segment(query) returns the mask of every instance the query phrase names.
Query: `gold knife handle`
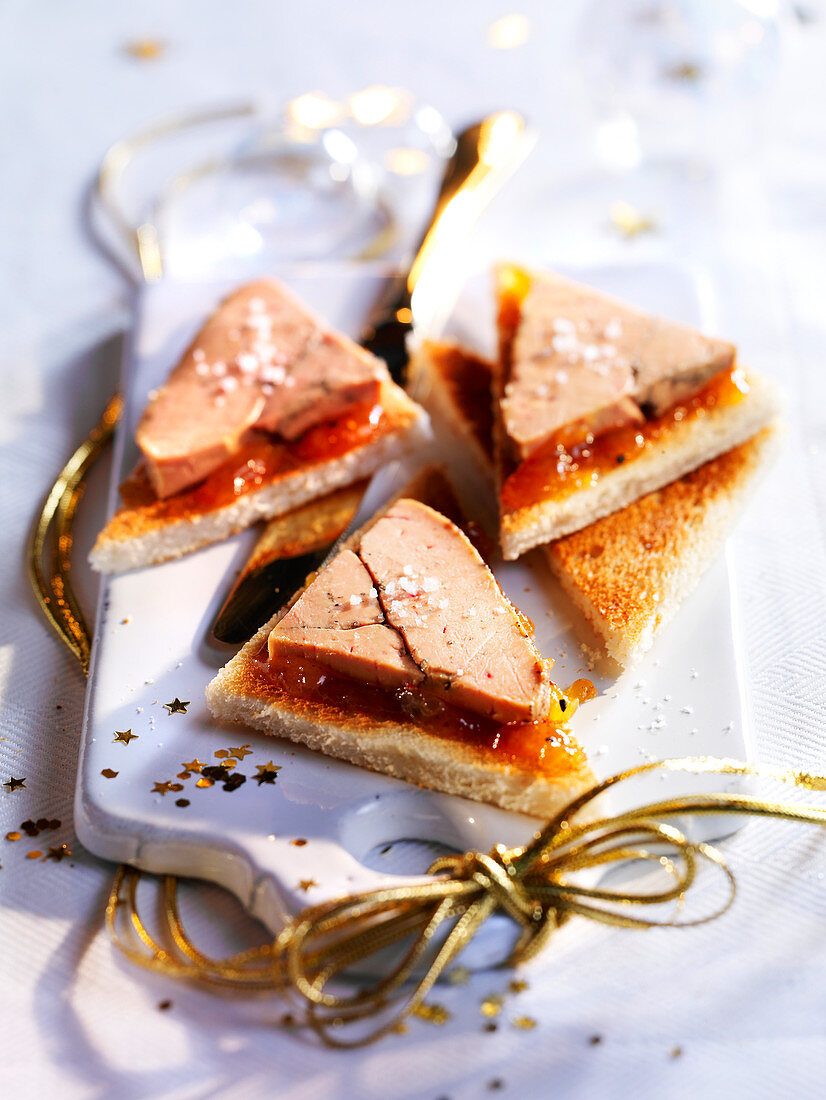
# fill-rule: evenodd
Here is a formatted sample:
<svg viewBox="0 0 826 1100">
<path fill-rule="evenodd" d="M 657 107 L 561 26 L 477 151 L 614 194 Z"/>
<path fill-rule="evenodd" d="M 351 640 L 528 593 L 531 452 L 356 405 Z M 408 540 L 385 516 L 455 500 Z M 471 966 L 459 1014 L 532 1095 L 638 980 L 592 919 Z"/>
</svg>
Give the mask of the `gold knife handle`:
<svg viewBox="0 0 826 1100">
<path fill-rule="evenodd" d="M 433 211 L 406 276 L 398 279 L 378 308 L 362 339 L 363 346 L 386 361 L 394 382 L 403 384 L 407 361 L 406 338 L 412 326 L 413 314 L 412 309 L 413 293 L 424 268 L 439 246 L 456 242 L 466 235 L 507 176 L 515 169 L 530 147 L 525 120 L 515 111 L 500 111 L 462 130 L 457 137 L 454 151 L 447 163 Z"/>
</svg>

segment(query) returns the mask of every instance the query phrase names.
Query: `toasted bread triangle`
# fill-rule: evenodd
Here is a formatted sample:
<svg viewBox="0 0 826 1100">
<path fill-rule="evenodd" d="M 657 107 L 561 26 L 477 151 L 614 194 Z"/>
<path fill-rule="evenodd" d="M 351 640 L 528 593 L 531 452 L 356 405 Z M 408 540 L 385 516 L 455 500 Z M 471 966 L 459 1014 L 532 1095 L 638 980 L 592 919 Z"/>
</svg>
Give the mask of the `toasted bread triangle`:
<svg viewBox="0 0 826 1100">
<path fill-rule="evenodd" d="M 569 801 L 596 782 L 583 752 L 567 732 L 548 722 L 508 725 L 450 706 L 446 697 L 439 714 L 417 690 L 384 691 L 341 675 L 329 667 L 310 661 L 268 660 L 268 639 L 289 613 L 289 606 L 274 616 L 216 676 L 206 689 L 207 703 L 216 719 L 243 723 L 348 762 L 425 787 L 545 818 L 560 811 Z M 452 489 L 439 472 L 430 467 L 411 483 L 401 497 L 418 499 L 462 521 Z M 345 545 L 350 549 L 360 542 L 361 532 Z"/>
<path fill-rule="evenodd" d="M 622 666 L 633 665 L 652 645 L 657 635 L 674 616 L 721 550 L 756 482 L 774 451 L 779 433 L 776 428 L 768 428 L 746 442 L 660 489 L 585 528 L 546 546 L 547 560 L 563 588 L 599 636 L 607 654 Z"/>
</svg>

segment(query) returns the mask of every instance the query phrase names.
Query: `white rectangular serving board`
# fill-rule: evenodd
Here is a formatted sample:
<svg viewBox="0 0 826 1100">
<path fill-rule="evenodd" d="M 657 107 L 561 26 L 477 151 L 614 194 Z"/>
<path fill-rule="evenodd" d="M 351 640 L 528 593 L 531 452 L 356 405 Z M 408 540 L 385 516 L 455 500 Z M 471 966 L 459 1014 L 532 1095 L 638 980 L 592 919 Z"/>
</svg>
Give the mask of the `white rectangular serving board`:
<svg viewBox="0 0 826 1100">
<path fill-rule="evenodd" d="M 228 888 L 273 931 L 304 905 L 422 873 L 437 847 L 489 849 L 494 843 L 523 844 L 536 829 L 536 820 L 377 775 L 241 727 L 216 724 L 203 702 L 205 685 L 235 650 L 217 650 L 206 642 L 210 624 L 257 534 L 251 531 L 177 561 L 107 579 L 101 589 L 85 715 L 76 802 L 76 827 L 82 843 L 97 855 L 152 871 L 209 879 Z M 555 677 L 563 686 L 582 675 L 593 678 L 601 696 L 581 706 L 571 725 L 599 779 L 652 758 L 710 754 L 748 758 L 747 707 L 743 694 L 729 560 L 725 556 L 716 563 L 639 668 L 614 680 L 590 673 L 540 552 L 495 567 L 496 574 L 510 598 L 535 622 L 537 648 L 556 659 Z M 150 389 L 160 384 L 227 286 L 169 282 L 142 291 L 135 331 L 124 369 L 125 416 L 118 429 L 110 501 L 114 510 L 118 485 L 137 459 L 133 433 Z M 676 319 L 707 325 L 697 276 L 674 266 L 652 265 L 578 270 L 577 277 Z M 376 277 L 322 270 L 276 272 L 335 325 L 357 337 L 378 286 Z M 487 280 L 477 277 L 468 281 L 445 329 L 485 349 L 493 336 Z M 221 763 L 215 753 L 248 744 L 250 751 L 235 770 L 249 777 L 237 790 L 196 787 L 197 773 L 180 780 L 184 762 Z M 656 773 L 616 792 L 614 806 L 636 804 L 671 793 L 732 787 L 708 777 L 672 776 L 665 783 Z M 280 766 L 276 782 L 259 784 L 252 777 L 269 760 Z M 702 820 L 695 831 L 707 839 L 727 831 L 721 822 Z M 500 942 L 470 965 L 492 961 L 511 937 L 500 924 Z M 177 698 L 190 702 L 185 714 L 169 714 L 163 705 Z M 113 741 L 115 730 L 138 735 L 127 746 Z M 155 783 L 180 783 L 182 790 L 153 793 Z"/>
</svg>

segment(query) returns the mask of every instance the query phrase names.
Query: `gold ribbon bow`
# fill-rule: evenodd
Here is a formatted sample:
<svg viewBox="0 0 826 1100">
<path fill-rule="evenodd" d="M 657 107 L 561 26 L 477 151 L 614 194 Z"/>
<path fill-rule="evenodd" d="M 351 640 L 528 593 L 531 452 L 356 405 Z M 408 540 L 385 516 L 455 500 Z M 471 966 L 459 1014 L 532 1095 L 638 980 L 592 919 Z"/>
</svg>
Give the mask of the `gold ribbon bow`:
<svg viewBox="0 0 826 1100">
<path fill-rule="evenodd" d="M 745 794 L 723 792 L 666 799 L 608 817 L 592 818 L 594 800 L 608 789 L 646 772 L 659 771 L 763 776 L 810 790 L 826 790 L 826 776 L 701 756 L 641 765 L 613 776 L 575 799 L 522 848 L 496 847 L 490 854 L 471 852 L 440 857 L 429 867 L 429 880 L 362 893 L 307 908 L 285 927 L 274 943 L 222 960 L 209 959 L 197 950 L 186 935 L 178 912 L 174 879 L 165 879 L 165 921 L 175 951 L 160 946 L 140 919 L 136 901 L 137 871 L 121 868 L 107 907 L 107 922 L 114 940 L 134 962 L 157 971 L 242 990 L 292 990 L 304 1000 L 307 1021 L 329 1047 L 353 1047 L 371 1043 L 394 1029 L 419 1006 L 445 970 L 494 913 L 505 913 L 514 920 L 520 932 L 506 963 L 513 966 L 541 952 L 553 931 L 574 914 L 623 928 L 684 927 L 710 922 L 728 909 L 735 897 L 735 880 L 718 848 L 693 840 L 668 820 L 686 815 L 739 814 L 826 825 L 826 809 L 772 801 Z M 662 887 L 649 892 L 584 886 L 571 877 L 580 871 L 629 861 L 651 862 L 666 877 Z M 704 916 L 679 920 L 685 899 L 704 861 L 724 873 L 728 889 L 724 901 Z M 330 992 L 330 985 L 347 971 L 364 974 L 367 960 L 379 956 L 380 977 L 350 993 Z M 645 906 L 675 902 L 676 913 L 666 918 L 645 916 Z M 353 1037 L 342 1037 L 343 1028 L 369 1020 L 371 1027 Z M 138 946 L 122 930 L 120 916 L 128 915 Z"/>
</svg>

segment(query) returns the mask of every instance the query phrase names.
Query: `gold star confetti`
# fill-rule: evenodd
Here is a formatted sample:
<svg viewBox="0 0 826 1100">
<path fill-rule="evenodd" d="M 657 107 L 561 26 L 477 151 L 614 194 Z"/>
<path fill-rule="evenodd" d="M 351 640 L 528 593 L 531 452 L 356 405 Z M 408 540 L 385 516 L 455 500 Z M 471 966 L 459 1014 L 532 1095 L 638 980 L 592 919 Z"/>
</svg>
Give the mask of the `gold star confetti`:
<svg viewBox="0 0 826 1100">
<path fill-rule="evenodd" d="M 277 777 L 277 772 L 281 770 L 281 766 L 276 766 L 271 760 L 267 763 L 262 765 L 256 765 L 257 770 L 257 774 L 251 778 L 257 781 L 259 788 L 262 783 L 273 784 Z"/>
<path fill-rule="evenodd" d="M 447 980 L 450 984 L 457 985 L 467 984 L 470 977 L 470 972 L 468 968 L 461 966 L 457 966 L 448 972 L 447 976 Z"/>
<path fill-rule="evenodd" d="M 165 42 L 161 39 L 147 37 L 128 41 L 123 45 L 124 52 L 136 60 L 143 61 L 152 61 L 160 59 L 166 51 L 167 47 Z"/>
<path fill-rule="evenodd" d="M 190 762 L 182 762 L 182 768 L 189 772 L 197 772 L 199 773 L 204 765 L 196 758 Z"/>
<path fill-rule="evenodd" d="M 113 743 L 120 743 L 127 745 L 133 740 L 138 738 L 139 736 L 132 733 L 131 729 L 123 731 L 115 731 L 115 735 L 113 739 Z"/>
<path fill-rule="evenodd" d="M 318 886 L 317 880 L 312 879 L 303 879 L 299 881 L 297 888 L 305 892 L 309 891 L 310 889 Z"/>
<path fill-rule="evenodd" d="M 528 982 L 523 979 L 514 979 L 508 983 L 508 990 L 512 993 L 517 994 L 523 992 L 529 988 Z"/>
<path fill-rule="evenodd" d="M 12 792 L 18 789 L 25 788 L 26 782 L 26 778 L 18 779 L 14 777 L 10 777 L 3 785 L 5 787 L 11 792 Z"/>
<path fill-rule="evenodd" d="M 256 765 L 257 770 L 259 774 L 265 771 L 270 772 L 276 772 L 280 770 L 282 766 L 278 766 L 274 764 L 275 763 L 271 760 L 265 764 L 261 765 Z"/>
<path fill-rule="evenodd" d="M 685 61 L 666 70 L 664 74 L 670 80 L 690 82 L 697 81 L 703 76 L 703 70 L 697 63 L 690 61 Z"/>
<path fill-rule="evenodd" d="M 104 778 L 112 779 L 118 776 L 119 772 L 113 770 L 109 768 L 104 768 L 106 769 L 102 769 L 101 774 Z"/>
<path fill-rule="evenodd" d="M 6 833 L 6 840 L 12 842 L 20 840 L 22 835 L 19 831 L 16 831 Z"/>
<path fill-rule="evenodd" d="M 489 1017 L 499 1016 L 502 1008 L 503 998 L 501 995 L 491 995 L 483 1001 L 480 1006 L 480 1011 L 484 1016 Z"/>
<path fill-rule="evenodd" d="M 235 748 L 230 747 L 229 752 L 230 754 L 239 760 L 243 760 L 246 755 L 251 755 L 252 751 L 248 743 L 239 747 Z"/>
<path fill-rule="evenodd" d="M 531 1017 L 527 1016 L 520 1016 L 512 1019 L 512 1027 L 522 1030 L 531 1030 L 537 1026 L 537 1021 Z"/>
<path fill-rule="evenodd" d="M 431 1023 L 441 1026 L 451 1019 L 451 1015 L 447 1009 L 443 1006 L 438 1004 L 422 1003 L 417 1006 L 412 1010 L 411 1015 Z"/>
<path fill-rule="evenodd" d="M 55 847 L 50 847 L 47 854 L 44 857 L 44 859 L 51 859 L 57 862 L 61 861 L 65 858 L 72 857 L 72 852 L 65 843 Z"/>
<path fill-rule="evenodd" d="M 651 232 L 657 229 L 657 223 L 652 217 L 644 215 L 629 203 L 623 200 L 617 200 L 611 204 L 610 213 L 611 221 L 615 229 L 626 239 L 632 239 L 643 233 Z"/>
<path fill-rule="evenodd" d="M 172 784 L 168 781 L 164 781 L 162 782 L 155 782 L 152 791 L 149 793 L 157 793 L 164 795 L 172 789 Z"/>
<path fill-rule="evenodd" d="M 163 704 L 163 707 L 168 710 L 168 714 L 172 715 L 176 713 L 187 713 L 187 708 L 190 704 L 190 701 L 182 701 L 176 696 L 171 703 Z"/>
</svg>

